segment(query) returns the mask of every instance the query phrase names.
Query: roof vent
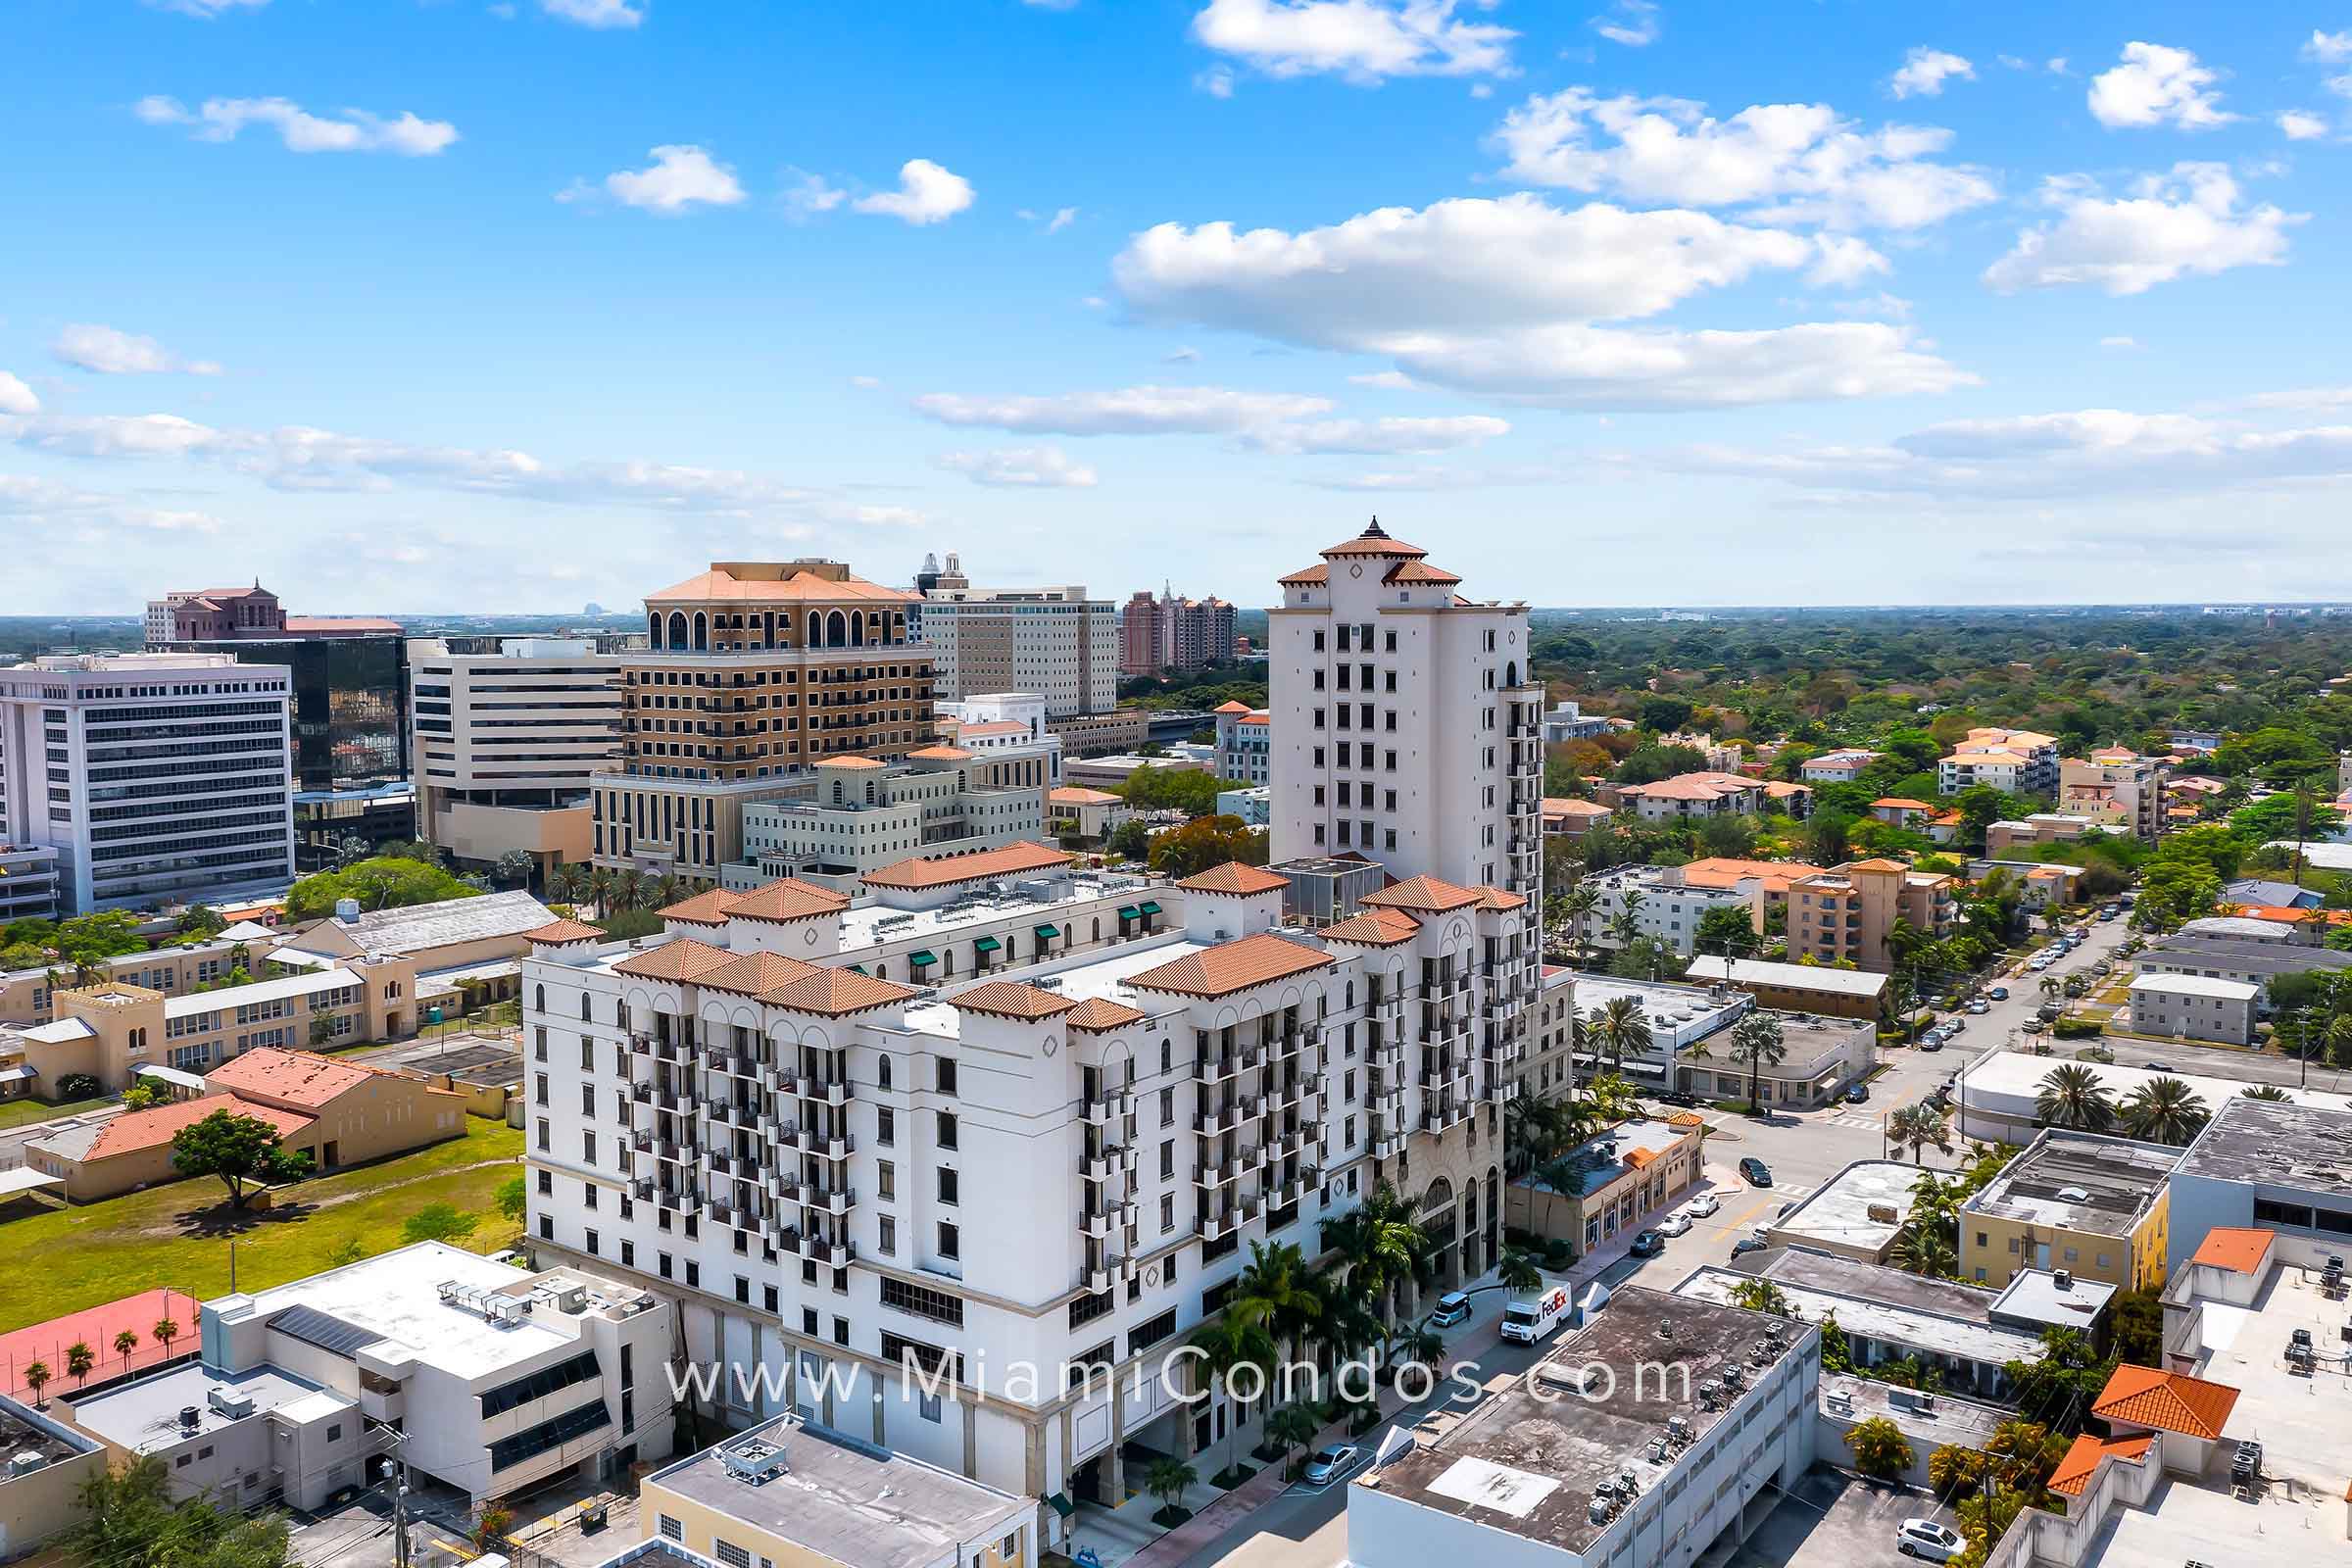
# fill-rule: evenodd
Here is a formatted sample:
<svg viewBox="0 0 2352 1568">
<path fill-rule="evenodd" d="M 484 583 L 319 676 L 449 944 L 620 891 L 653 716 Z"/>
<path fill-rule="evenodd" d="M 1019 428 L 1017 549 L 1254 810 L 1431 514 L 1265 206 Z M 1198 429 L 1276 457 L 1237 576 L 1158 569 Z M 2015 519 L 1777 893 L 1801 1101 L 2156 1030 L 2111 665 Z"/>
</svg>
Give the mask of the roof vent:
<svg viewBox="0 0 2352 1568">
<path fill-rule="evenodd" d="M 253 1414 L 256 1407 L 253 1397 L 248 1394 L 221 1386 L 214 1386 L 208 1390 L 208 1402 L 213 1409 L 230 1418 L 243 1418 Z"/>
<path fill-rule="evenodd" d="M 2066 1186 L 2057 1189 L 2055 1195 L 2058 1199 L 2072 1202 L 2086 1202 L 2090 1200 L 2091 1195 L 2087 1190 L 2078 1186 Z"/>
<path fill-rule="evenodd" d="M 779 1475 L 790 1471 L 786 1450 L 783 1443 L 751 1439 L 721 1448 L 722 1461 L 728 1474 L 748 1485 L 759 1486 Z"/>
<path fill-rule="evenodd" d="M 2061 1293 L 2071 1291 L 2074 1281 L 2070 1270 L 2061 1268 L 2053 1271 L 2053 1288 Z"/>
</svg>

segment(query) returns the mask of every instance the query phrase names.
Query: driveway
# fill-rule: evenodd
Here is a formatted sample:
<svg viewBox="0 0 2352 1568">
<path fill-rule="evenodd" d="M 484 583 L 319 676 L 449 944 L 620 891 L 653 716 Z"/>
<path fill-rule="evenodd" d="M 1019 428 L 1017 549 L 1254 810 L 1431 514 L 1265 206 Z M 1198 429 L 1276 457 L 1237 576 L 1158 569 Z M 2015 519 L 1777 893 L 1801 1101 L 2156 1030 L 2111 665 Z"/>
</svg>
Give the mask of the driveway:
<svg viewBox="0 0 2352 1568">
<path fill-rule="evenodd" d="M 1904 1518 L 1936 1515 L 1932 1497 L 1920 1492 L 1876 1486 L 1824 1465 L 1810 1471 L 1759 1525 L 1745 1544 L 1722 1555 L 1702 1557 L 1700 1568 L 1785 1568 L 1794 1563 L 1858 1565 L 1896 1562 L 1895 1531 Z"/>
</svg>

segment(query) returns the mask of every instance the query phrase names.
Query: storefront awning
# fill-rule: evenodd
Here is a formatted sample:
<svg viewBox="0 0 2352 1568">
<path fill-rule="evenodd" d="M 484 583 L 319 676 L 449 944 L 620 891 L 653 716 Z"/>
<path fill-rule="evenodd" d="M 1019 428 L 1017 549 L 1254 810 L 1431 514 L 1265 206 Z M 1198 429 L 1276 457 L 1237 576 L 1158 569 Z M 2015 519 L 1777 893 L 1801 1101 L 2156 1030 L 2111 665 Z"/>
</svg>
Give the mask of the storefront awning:
<svg viewBox="0 0 2352 1568">
<path fill-rule="evenodd" d="M 1154 902 L 1144 902 L 1138 906 L 1141 913 L 1145 915 L 1154 915 L 1161 912 L 1161 906 Z"/>
<path fill-rule="evenodd" d="M 868 973 L 862 964 L 854 963 L 848 967 L 850 971 L 861 974 Z"/>
<path fill-rule="evenodd" d="M 931 965 L 937 961 L 934 954 L 927 950 L 922 950 L 912 953 L 909 956 L 909 964 L 916 967 Z"/>
<path fill-rule="evenodd" d="M 984 936 L 975 941 L 975 952 L 996 952 L 1002 947 L 998 939 L 990 936 Z"/>
<path fill-rule="evenodd" d="M 1045 1498 L 1048 1505 L 1060 1517 L 1066 1520 L 1074 1515 L 1075 1510 L 1074 1503 L 1066 1494 L 1058 1492 Z"/>
<path fill-rule="evenodd" d="M 1059 928 L 1050 924 L 1040 924 L 1032 928 L 1034 933 L 1040 939 L 1048 941 L 1058 940 L 1060 936 Z"/>
<path fill-rule="evenodd" d="M 1636 1061 L 1625 1063 L 1623 1070 L 1627 1073 L 1647 1078 L 1664 1079 L 1667 1069 L 1663 1064 Z"/>
<path fill-rule="evenodd" d="M 19 1064 L 0 1069 L 0 1083 L 28 1081 L 38 1076 L 37 1069 L 27 1064 Z"/>
<path fill-rule="evenodd" d="M 1120 906 L 1116 912 L 1118 918 L 1124 920 L 1140 918 L 1140 911 L 1135 906 Z"/>
</svg>

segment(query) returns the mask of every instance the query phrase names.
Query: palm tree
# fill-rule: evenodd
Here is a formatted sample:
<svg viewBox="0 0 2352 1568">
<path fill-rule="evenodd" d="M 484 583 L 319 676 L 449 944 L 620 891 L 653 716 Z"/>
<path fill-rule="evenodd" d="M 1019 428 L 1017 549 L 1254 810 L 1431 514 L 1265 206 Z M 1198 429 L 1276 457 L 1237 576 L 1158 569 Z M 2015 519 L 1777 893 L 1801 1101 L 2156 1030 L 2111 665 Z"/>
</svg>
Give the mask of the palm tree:
<svg viewBox="0 0 2352 1568">
<path fill-rule="evenodd" d="M 1422 1271 L 1429 1250 L 1428 1236 L 1413 1218 L 1409 1206 L 1389 1183 L 1383 1183 L 1356 1208 L 1320 1226 L 1319 1239 L 1326 1251 L 1337 1251 L 1348 1291 L 1385 1327 L 1390 1320 L 1396 1290 Z"/>
<path fill-rule="evenodd" d="M 1247 1370 L 1252 1372 L 1261 1396 L 1269 1388 L 1272 1368 L 1279 1356 L 1279 1349 L 1265 1326 L 1263 1304 L 1242 1298 L 1230 1301 L 1218 1317 L 1197 1329 L 1189 1342 L 1202 1352 L 1199 1363 L 1205 1376 L 1224 1385 L 1230 1407 L 1227 1431 L 1228 1462 L 1223 1473 L 1232 1472 L 1237 1462 L 1234 1446 L 1243 1424 L 1241 1402 L 1235 1391 L 1235 1379 Z"/>
<path fill-rule="evenodd" d="M 1294 1354 L 1317 1323 L 1323 1303 L 1314 1287 L 1311 1274 L 1298 1248 L 1293 1244 L 1252 1241 L 1250 1260 L 1237 1279 L 1232 1299 L 1256 1303 L 1268 1331 Z"/>
<path fill-rule="evenodd" d="M 1577 965 L 1581 968 L 1586 960 L 1590 947 L 1592 918 L 1597 912 L 1601 900 L 1600 890 L 1588 880 L 1581 879 L 1560 896 L 1559 904 L 1573 941 Z"/>
<path fill-rule="evenodd" d="M 578 862 L 564 862 L 557 867 L 549 879 L 549 894 L 557 902 L 577 906 L 585 900 L 589 892 L 590 871 L 588 867 Z"/>
<path fill-rule="evenodd" d="M 1749 1277 L 1733 1287 L 1730 1298 L 1732 1304 L 1745 1309 L 1783 1317 L 1794 1317 L 1793 1310 L 1781 1287 L 1769 1280 Z"/>
<path fill-rule="evenodd" d="M 172 1319 L 166 1317 L 154 1324 L 151 1330 L 151 1335 L 163 1348 L 168 1357 L 172 1342 L 180 1334 L 180 1326 Z"/>
<path fill-rule="evenodd" d="M 1179 1508 L 1185 1493 L 1198 1482 L 1198 1474 L 1193 1466 L 1178 1458 L 1162 1457 L 1153 1462 L 1147 1473 L 1146 1490 L 1152 1495 L 1161 1500 L 1164 1511 Z"/>
<path fill-rule="evenodd" d="M 1646 902 L 1644 895 L 1635 889 L 1626 889 L 1619 910 L 1607 923 L 1608 936 L 1620 946 L 1630 946 L 1641 934 L 1639 915 Z"/>
<path fill-rule="evenodd" d="M 2144 1081 L 2127 1097 L 2117 1110 L 2125 1131 L 2133 1137 L 2173 1146 L 2186 1146 L 2210 1118 L 2210 1110 L 2183 1080 L 2169 1075 Z"/>
<path fill-rule="evenodd" d="M 1761 1073 L 1764 1065 L 1779 1065 L 1787 1056 L 1782 1024 L 1776 1015 L 1762 1010 L 1752 1010 L 1740 1018 L 1732 1031 L 1732 1053 L 1735 1058 L 1747 1064 L 1749 1071 L 1750 1114 L 1761 1112 Z"/>
<path fill-rule="evenodd" d="M 2109 1094 L 2090 1065 L 2068 1064 L 2054 1067 L 2038 1084 L 2035 1104 L 2036 1118 L 2042 1125 L 2093 1132 L 2105 1132 L 2115 1121 L 2115 1108 Z"/>
<path fill-rule="evenodd" d="M 1625 1055 L 1629 1053 L 1639 1055 L 1648 1051 L 1652 1043 L 1652 1032 L 1645 1006 L 1640 997 L 1630 996 L 1611 997 L 1605 1004 L 1589 1028 L 1596 1053 L 1605 1052 L 1613 1070 L 1622 1072 Z"/>
<path fill-rule="evenodd" d="M 44 1407 L 43 1390 L 54 1374 L 44 1361 L 36 1359 L 22 1368 L 21 1376 L 24 1383 L 33 1393 L 35 1408 Z"/>
<path fill-rule="evenodd" d="M 2250 1087 L 2240 1091 L 2241 1098 L 2270 1102 L 2286 1102 L 2291 1100 L 2291 1096 L 2283 1089 L 2275 1085 L 2264 1085 L 2257 1087 Z"/>
<path fill-rule="evenodd" d="M 1277 1462 L 1286 1465 L 1293 1453 L 1311 1445 L 1321 1428 L 1321 1419 L 1317 1411 L 1305 1403 L 1296 1403 L 1272 1413 L 1266 1424 L 1266 1441 L 1280 1450 Z"/>
<path fill-rule="evenodd" d="M 1915 973 L 1921 954 L 1934 940 L 1931 934 L 1914 925 L 1903 916 L 1897 915 L 1883 940 L 1892 968 Z"/>
<path fill-rule="evenodd" d="M 615 883 L 615 873 L 604 866 L 593 866 L 588 869 L 585 884 L 586 894 L 600 917 L 610 912 L 609 902 Z"/>
<path fill-rule="evenodd" d="M 1924 1163 L 1924 1148 L 1935 1147 L 1947 1155 L 1953 1149 L 1953 1138 L 1944 1112 L 1927 1101 L 1900 1106 L 1887 1117 L 1886 1135 L 1890 1145 L 1897 1151 L 1909 1147 L 1916 1165 Z"/>
<path fill-rule="evenodd" d="M 68 1374 L 75 1378 L 77 1388 L 86 1384 L 86 1379 L 95 1364 L 95 1352 L 86 1342 L 77 1340 L 67 1348 L 65 1363 Z"/>
<path fill-rule="evenodd" d="M 1497 1265 L 1497 1282 L 1507 1290 L 1514 1292 L 1529 1292 L 1542 1290 L 1545 1278 L 1531 1252 L 1519 1248 L 1507 1248 Z"/>
<path fill-rule="evenodd" d="M 622 870 L 613 877 L 608 901 L 610 908 L 619 911 L 635 910 L 644 906 L 645 892 L 649 884 L 643 873 L 632 868 Z"/>
<path fill-rule="evenodd" d="M 654 879 L 648 892 L 648 908 L 663 909 L 678 902 L 685 896 L 683 880 L 674 874 L 665 873 Z"/>
<path fill-rule="evenodd" d="M 1956 1267 L 1956 1258 L 1952 1248 L 1936 1227 L 1922 1222 L 1916 1214 L 1897 1236 L 1889 1259 L 1899 1269 L 1929 1277 L 1948 1277 Z"/>
<path fill-rule="evenodd" d="M 113 1348 L 123 1359 L 125 1371 L 129 1360 L 140 1343 L 140 1338 L 136 1330 L 125 1328 L 117 1335 L 113 1342 Z"/>
</svg>

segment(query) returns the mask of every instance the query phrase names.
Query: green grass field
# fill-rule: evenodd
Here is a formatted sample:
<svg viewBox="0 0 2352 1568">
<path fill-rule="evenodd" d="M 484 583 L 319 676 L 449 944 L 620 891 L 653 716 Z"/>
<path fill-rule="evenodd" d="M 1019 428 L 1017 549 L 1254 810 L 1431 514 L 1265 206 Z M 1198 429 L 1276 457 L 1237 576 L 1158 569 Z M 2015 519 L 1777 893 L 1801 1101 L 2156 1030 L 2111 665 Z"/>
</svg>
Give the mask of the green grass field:
<svg viewBox="0 0 2352 1568">
<path fill-rule="evenodd" d="M 457 1244 L 484 1253 L 512 1243 L 518 1228 L 496 1212 L 494 1190 L 518 1170 L 523 1135 L 505 1125 L 467 1116 L 466 1136 L 404 1156 L 291 1186 L 274 1193 L 274 1212 L 240 1214 L 226 1207 L 224 1188 L 212 1177 L 186 1181 L 97 1203 L 56 1208 L 0 1220 L 0 1333 L 167 1285 L 204 1298 L 228 1291 L 230 1243 L 234 1242 L 238 1289 L 264 1288 L 319 1271 L 351 1241 L 369 1255 L 400 1246 L 407 1218 L 424 1205 L 443 1201 L 482 1217 L 474 1234 Z"/>
<path fill-rule="evenodd" d="M 96 1108 L 109 1102 L 105 1096 L 90 1099 L 53 1103 L 29 1099 L 13 1101 L 0 1105 L 0 1131 L 70 1115 Z"/>
</svg>

